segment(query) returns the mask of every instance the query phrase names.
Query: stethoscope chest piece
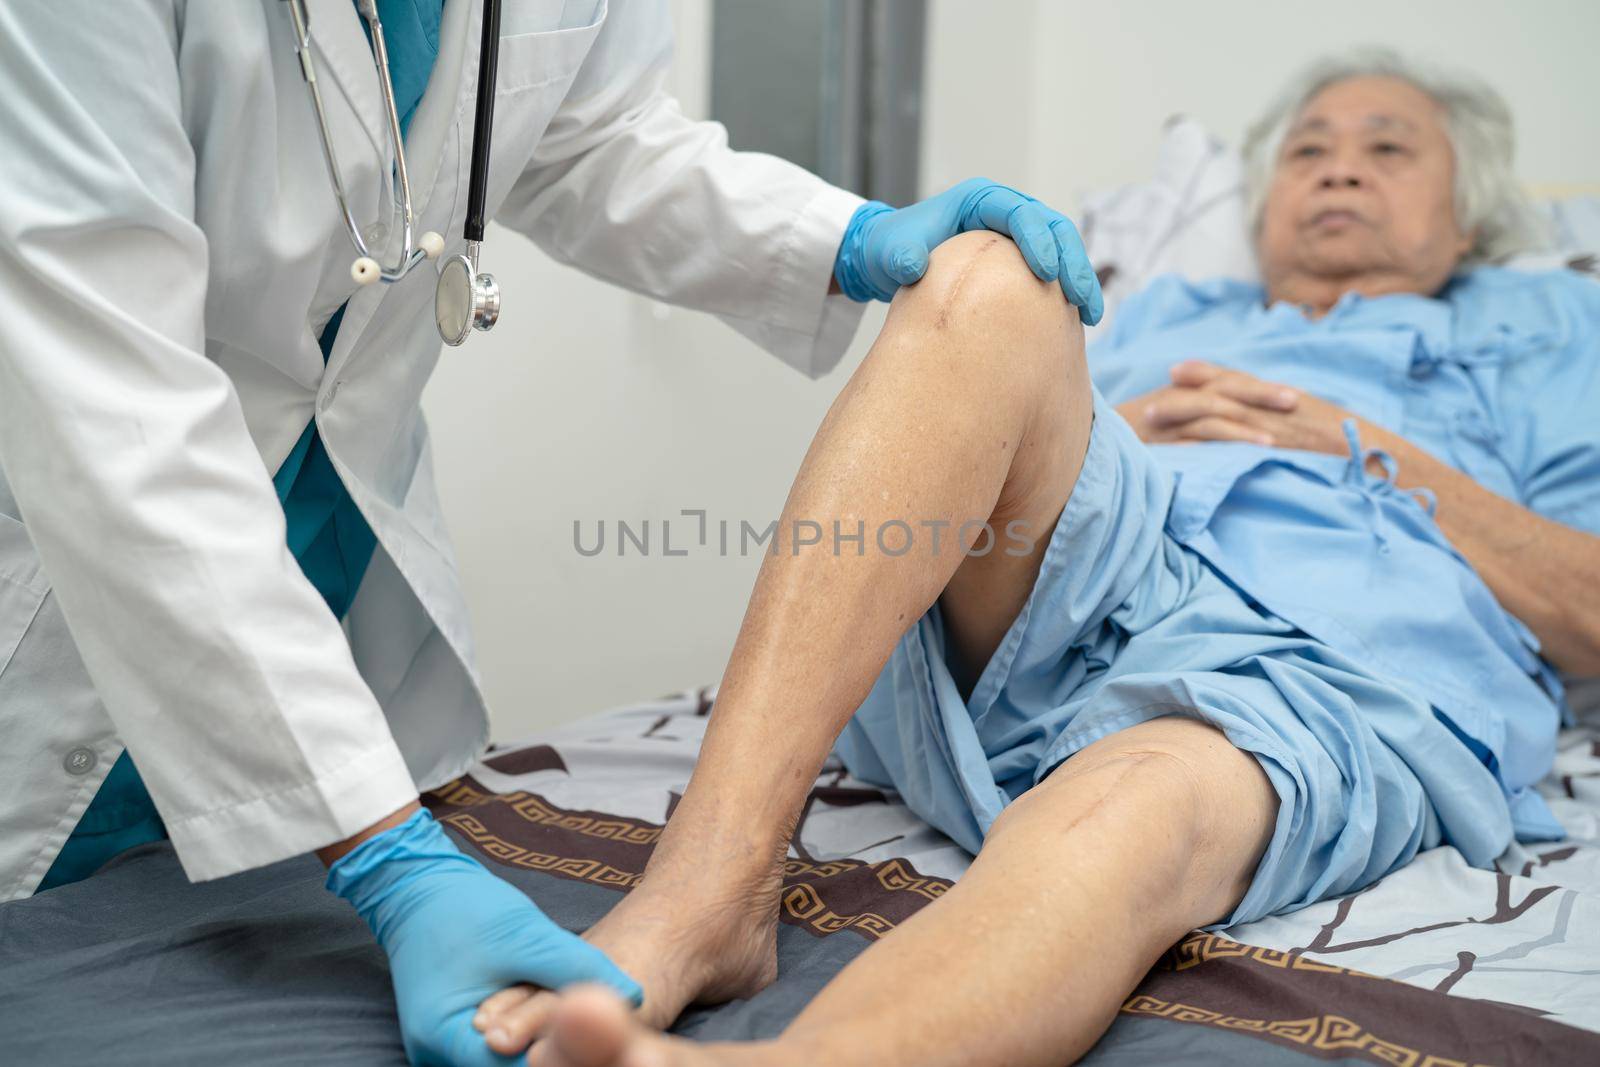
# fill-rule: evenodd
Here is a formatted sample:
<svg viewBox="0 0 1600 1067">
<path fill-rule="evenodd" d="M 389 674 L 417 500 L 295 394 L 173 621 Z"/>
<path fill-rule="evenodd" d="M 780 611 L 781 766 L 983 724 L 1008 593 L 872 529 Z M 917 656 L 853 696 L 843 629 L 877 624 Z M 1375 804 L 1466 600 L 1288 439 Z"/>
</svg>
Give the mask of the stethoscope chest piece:
<svg viewBox="0 0 1600 1067">
<path fill-rule="evenodd" d="M 494 326 L 500 310 L 499 286 L 491 274 L 477 272 L 473 248 L 469 245 L 469 252 L 449 257 L 441 268 L 435 294 L 435 316 L 439 334 L 446 344 L 457 346 L 462 344 L 474 329 L 486 331 Z"/>
</svg>

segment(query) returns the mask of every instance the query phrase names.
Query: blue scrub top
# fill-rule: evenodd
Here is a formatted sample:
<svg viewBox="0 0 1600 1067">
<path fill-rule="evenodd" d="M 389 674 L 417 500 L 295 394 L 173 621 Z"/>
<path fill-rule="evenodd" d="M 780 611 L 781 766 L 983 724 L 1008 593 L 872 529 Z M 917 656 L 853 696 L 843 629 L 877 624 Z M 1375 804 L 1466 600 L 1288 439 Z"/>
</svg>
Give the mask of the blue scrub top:
<svg viewBox="0 0 1600 1067">
<path fill-rule="evenodd" d="M 313 418 L 272 480 L 286 517 L 288 546 L 305 574 L 338 618 L 346 615 L 376 546 L 376 539 L 333 467 Z M 88 877 L 113 857 L 131 847 L 167 837 L 164 825 L 128 753 L 123 751 L 38 888 L 43 891 Z M 436 57 L 443 0 L 377 0 L 402 132 L 406 131 L 425 90 Z M 342 306 L 331 318 L 318 340 L 326 363 L 346 309 Z"/>
<path fill-rule="evenodd" d="M 1224 281 L 1196 284 L 1173 277 L 1159 279 L 1123 305 L 1106 336 L 1089 348 L 1090 375 L 1114 405 L 1170 384 L 1169 368 L 1183 359 L 1199 359 L 1303 389 L 1397 434 L 1535 513 L 1589 533 L 1600 531 L 1600 285 L 1570 272 L 1533 273 L 1482 267 L 1454 278 L 1436 298 L 1400 294 L 1369 298 L 1350 293 L 1317 321 L 1287 303 L 1268 306 L 1260 286 Z M 1524 840 L 1563 836 L 1561 827 L 1532 786 L 1548 772 L 1564 703 L 1560 680 L 1540 656 L 1537 638 L 1506 611 L 1433 522 L 1428 504 L 1365 471 L 1359 442 L 1346 457 L 1231 443 L 1156 445 L 1151 450 L 1175 478 L 1167 528 L 1241 590 L 1275 614 L 1425 700 L 1498 776 L 1508 798 L 1515 831 Z"/>
</svg>

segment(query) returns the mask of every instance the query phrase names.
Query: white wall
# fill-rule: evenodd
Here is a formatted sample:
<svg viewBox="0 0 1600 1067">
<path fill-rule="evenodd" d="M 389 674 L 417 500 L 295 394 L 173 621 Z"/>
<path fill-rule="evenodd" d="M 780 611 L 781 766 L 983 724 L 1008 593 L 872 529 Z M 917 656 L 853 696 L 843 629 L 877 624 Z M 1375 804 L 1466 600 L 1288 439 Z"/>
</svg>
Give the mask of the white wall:
<svg viewBox="0 0 1600 1067">
<path fill-rule="evenodd" d="M 486 266 L 500 278 L 506 309 L 498 329 L 446 354 L 425 401 L 435 432 L 439 476 L 464 574 L 498 738 L 510 739 L 603 707 L 714 680 L 723 669 L 759 560 L 702 553 L 679 558 L 604 555 L 583 559 L 571 545 L 574 518 L 592 539 L 596 519 L 659 520 L 687 507 L 760 525 L 775 517 L 813 430 L 875 332 L 881 311 L 869 317 L 850 357 L 826 380 L 806 381 L 707 316 L 664 308 L 555 266 L 525 241 L 501 231 L 486 244 Z M 1096 4 L 1042 0 L 933 0 L 922 172 L 929 192 L 979 172 L 1012 183 L 1068 210 L 1086 190 L 1138 179 L 1150 167 L 1161 121 L 1179 110 L 1197 116 L 1222 135 L 1236 138 L 1283 77 L 1312 54 L 1343 44 L 1378 41 L 1473 68 L 1507 94 L 1520 122 L 1519 171 L 1535 184 L 1600 182 L 1600 124 L 1592 55 L 1600 36 L 1600 3 L 1352 0 L 1326 5 L 1230 0 Z M 690 114 L 705 113 L 710 0 L 674 0 L 679 36 L 676 88 Z"/>
<path fill-rule="evenodd" d="M 1145 172 L 1154 160 L 1155 140 L 1149 135 L 1167 116 L 1180 111 L 1198 118 L 1219 134 L 1236 142 L 1272 93 L 1311 57 L 1356 44 L 1386 44 L 1416 56 L 1474 71 L 1504 94 L 1517 119 L 1519 173 L 1532 184 L 1600 181 L 1600 82 L 1595 73 L 1596 48 L 1600 48 L 1600 4 L 1589 0 L 1342 0 L 1330 3 L 1216 0 L 1203 4 L 1164 1 L 1107 5 L 1041 2 L 1038 38 L 1047 58 L 1054 42 L 1069 41 L 1087 30 L 1094 47 L 1067 51 L 1054 71 L 1038 61 L 1035 71 L 1039 100 L 1066 99 L 1074 80 L 1091 88 L 1084 94 L 1095 110 L 1088 123 L 1076 123 L 1063 107 L 1034 109 L 1035 175 L 1056 194 L 1120 183 Z"/>
</svg>

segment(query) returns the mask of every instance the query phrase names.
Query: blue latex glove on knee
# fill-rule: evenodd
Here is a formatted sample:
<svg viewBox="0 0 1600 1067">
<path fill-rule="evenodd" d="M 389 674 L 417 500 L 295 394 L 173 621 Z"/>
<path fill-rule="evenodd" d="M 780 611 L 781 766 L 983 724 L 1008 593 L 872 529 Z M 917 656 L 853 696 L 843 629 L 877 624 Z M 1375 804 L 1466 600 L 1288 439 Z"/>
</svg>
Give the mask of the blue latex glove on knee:
<svg viewBox="0 0 1600 1067">
<path fill-rule="evenodd" d="M 917 282 L 925 273 L 931 250 L 958 233 L 985 228 L 1011 237 L 1030 268 L 1043 281 L 1058 281 L 1067 299 L 1079 309 L 1082 321 L 1091 326 L 1102 318 L 1104 307 L 1100 287 L 1076 228 L 1065 216 L 1014 189 L 977 177 L 961 183 L 943 193 L 899 210 L 873 200 L 861 206 L 850 220 L 836 258 L 834 275 L 842 290 L 852 301 L 891 300 L 897 288 Z"/>
<path fill-rule="evenodd" d="M 470 1023 L 481 1001 L 496 992 L 524 981 L 555 990 L 579 981 L 602 981 L 639 1004 L 642 989 L 597 949 L 552 923 L 523 893 L 460 851 L 425 810 L 401 824 L 369 839 L 330 866 L 326 887 L 353 904 L 388 954 L 406 1053 L 412 1064 L 457 1067 L 511 1067 L 524 1057 L 495 1054 Z"/>
</svg>

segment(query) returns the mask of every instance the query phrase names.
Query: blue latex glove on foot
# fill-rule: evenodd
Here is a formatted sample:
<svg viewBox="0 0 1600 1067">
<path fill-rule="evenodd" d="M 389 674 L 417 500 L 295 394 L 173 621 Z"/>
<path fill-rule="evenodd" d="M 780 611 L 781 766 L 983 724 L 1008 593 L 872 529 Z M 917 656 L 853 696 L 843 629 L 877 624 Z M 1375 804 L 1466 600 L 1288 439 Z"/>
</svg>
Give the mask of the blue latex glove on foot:
<svg viewBox="0 0 1600 1067">
<path fill-rule="evenodd" d="M 354 905 L 388 955 L 406 1054 L 412 1064 L 445 1067 L 510 1067 L 524 1058 L 494 1053 L 470 1023 L 481 1001 L 500 990 L 525 981 L 554 990 L 581 981 L 602 982 L 640 1004 L 643 990 L 599 950 L 554 924 L 523 893 L 459 850 L 425 809 L 400 825 L 372 837 L 330 866 L 326 887 Z"/>
<path fill-rule="evenodd" d="M 873 200 L 861 206 L 850 220 L 836 258 L 834 275 L 842 290 L 852 301 L 890 300 L 899 287 L 915 283 L 925 274 L 931 250 L 958 233 L 984 228 L 1011 237 L 1036 276 L 1045 281 L 1058 281 L 1067 299 L 1079 308 L 1081 321 L 1092 326 L 1102 318 L 1104 307 L 1100 286 L 1074 224 L 1063 215 L 1014 189 L 977 177 L 961 183 L 943 193 L 899 210 Z"/>
</svg>

